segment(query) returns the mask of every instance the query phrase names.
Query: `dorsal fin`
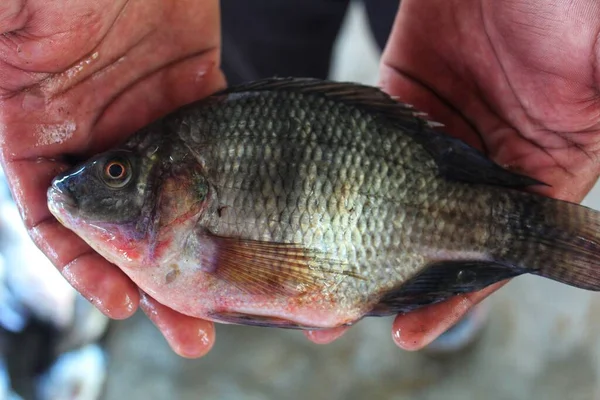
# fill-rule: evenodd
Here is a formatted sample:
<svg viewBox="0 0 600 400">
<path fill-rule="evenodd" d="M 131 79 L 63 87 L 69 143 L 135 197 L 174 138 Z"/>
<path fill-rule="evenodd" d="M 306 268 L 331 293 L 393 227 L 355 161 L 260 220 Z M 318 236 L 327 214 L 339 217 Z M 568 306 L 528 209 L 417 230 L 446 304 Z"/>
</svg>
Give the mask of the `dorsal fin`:
<svg viewBox="0 0 600 400">
<path fill-rule="evenodd" d="M 390 118 L 410 119 L 415 118 L 428 122 L 423 118 L 425 114 L 418 112 L 410 105 L 396 101 L 390 96 L 378 88 L 357 83 L 339 82 L 309 78 L 293 78 L 268 78 L 243 84 L 226 89 L 216 95 L 247 92 L 270 91 L 288 91 L 300 93 L 307 93 L 320 95 L 334 100 L 385 115 Z"/>
<path fill-rule="evenodd" d="M 427 119 L 425 113 L 420 112 L 409 105 L 398 101 L 378 88 L 355 83 L 339 82 L 309 78 L 289 78 L 268 78 L 232 87 L 217 94 L 217 96 L 247 92 L 274 91 L 287 91 L 319 95 L 381 116 L 398 126 L 400 133 L 407 134 L 427 150 L 437 164 L 440 174 L 447 179 L 476 184 L 486 184 L 513 187 L 523 187 L 533 185 L 548 185 L 532 178 L 506 170 L 492 161 L 479 151 L 460 140 L 433 129 L 444 125 Z"/>
<path fill-rule="evenodd" d="M 475 184 L 484 184 L 519 188 L 536 185 L 550 186 L 545 183 L 530 177 L 507 170 L 486 157 L 483 153 L 460 140 L 442 133 L 429 129 L 412 136 L 429 152 L 434 159 L 441 175 L 448 179 L 458 181 Z"/>
</svg>

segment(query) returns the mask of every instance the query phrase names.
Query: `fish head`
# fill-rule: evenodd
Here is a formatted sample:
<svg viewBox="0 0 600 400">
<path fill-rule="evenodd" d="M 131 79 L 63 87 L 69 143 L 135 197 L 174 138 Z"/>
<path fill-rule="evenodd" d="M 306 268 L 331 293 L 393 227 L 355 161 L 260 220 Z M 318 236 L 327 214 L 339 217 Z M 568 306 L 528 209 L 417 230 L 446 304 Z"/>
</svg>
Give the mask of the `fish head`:
<svg viewBox="0 0 600 400">
<path fill-rule="evenodd" d="M 157 153 L 160 146 L 137 143 L 133 146 L 129 144 L 100 154 L 79 165 L 61 174 L 54 179 L 47 193 L 49 209 L 59 222 L 74 232 L 110 261 L 116 264 L 121 265 L 139 260 L 148 244 L 148 230 L 152 222 L 157 193 L 151 189 L 160 170 L 160 158 Z"/>
<path fill-rule="evenodd" d="M 56 177 L 52 183 L 48 195 L 52 211 L 56 213 L 58 217 L 65 218 L 79 217 L 93 222 L 128 223 L 136 219 L 139 215 L 145 199 L 144 186 L 144 174 L 140 172 L 143 160 L 130 151 L 118 150 L 105 153 L 83 164 Z"/>
</svg>

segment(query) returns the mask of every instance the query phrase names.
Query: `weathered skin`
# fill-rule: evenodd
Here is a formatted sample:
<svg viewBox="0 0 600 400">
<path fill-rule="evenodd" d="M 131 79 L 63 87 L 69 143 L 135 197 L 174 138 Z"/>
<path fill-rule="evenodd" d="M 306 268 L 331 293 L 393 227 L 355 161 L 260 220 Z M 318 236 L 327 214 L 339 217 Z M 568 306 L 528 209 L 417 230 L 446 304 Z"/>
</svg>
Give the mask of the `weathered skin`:
<svg viewBox="0 0 600 400">
<path fill-rule="evenodd" d="M 596 275 L 582 278 L 567 267 L 573 258 L 580 261 L 574 268 L 588 268 L 597 261 L 597 216 L 584 207 L 529 195 L 504 187 L 529 185 L 534 181 L 502 170 L 462 144 L 441 138 L 427 122 L 375 90 L 348 86 L 324 86 L 306 90 L 293 81 L 290 85 L 250 86 L 186 107 L 142 130 L 119 150 L 103 154 L 74 171 L 58 178 L 49 192 L 49 208 L 62 223 L 79 234 L 101 254 L 124 270 L 140 287 L 162 303 L 182 313 L 216 321 L 314 329 L 350 324 L 368 314 L 385 315 L 441 300 L 457 292 L 475 290 L 496 281 L 528 271 L 590 289 L 597 289 Z M 419 284 L 408 298 L 403 285 L 435 263 L 465 262 L 465 268 L 452 269 L 437 278 L 437 291 Z M 110 188 L 97 177 L 117 153 L 129 159 L 132 177 L 123 188 Z M 468 266 L 473 262 L 496 267 L 489 274 Z M 562 275 L 555 273 L 556 260 L 564 261 Z"/>
</svg>

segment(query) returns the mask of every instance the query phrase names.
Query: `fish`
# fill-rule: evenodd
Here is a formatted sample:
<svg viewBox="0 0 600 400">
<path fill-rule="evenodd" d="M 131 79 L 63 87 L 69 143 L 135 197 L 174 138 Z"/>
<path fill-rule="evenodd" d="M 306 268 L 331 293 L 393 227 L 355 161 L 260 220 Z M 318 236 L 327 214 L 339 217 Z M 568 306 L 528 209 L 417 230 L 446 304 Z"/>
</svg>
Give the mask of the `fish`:
<svg viewBox="0 0 600 400">
<path fill-rule="evenodd" d="M 313 330 L 353 325 L 367 316 L 384 316 L 408 312 L 524 274 L 533 274 L 592 292 L 600 290 L 600 213 L 584 206 L 535 194 L 524 189 L 546 184 L 498 165 L 476 149 L 442 131 L 439 124 L 412 107 L 369 85 L 304 78 L 269 78 L 232 87 L 182 107 L 146 125 L 118 145 L 79 163 L 55 178 L 48 190 L 48 207 L 57 220 L 80 237 L 107 260 L 120 268 L 140 289 L 164 305 L 183 314 L 222 323 Z"/>
</svg>

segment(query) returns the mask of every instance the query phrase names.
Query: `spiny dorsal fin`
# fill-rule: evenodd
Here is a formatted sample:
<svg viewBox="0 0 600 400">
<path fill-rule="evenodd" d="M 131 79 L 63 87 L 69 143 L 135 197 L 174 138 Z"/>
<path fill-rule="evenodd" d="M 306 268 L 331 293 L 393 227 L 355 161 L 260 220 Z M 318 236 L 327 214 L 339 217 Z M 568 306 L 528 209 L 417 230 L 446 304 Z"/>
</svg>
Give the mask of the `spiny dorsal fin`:
<svg viewBox="0 0 600 400">
<path fill-rule="evenodd" d="M 505 169 L 488 158 L 484 154 L 460 140 L 444 134 L 430 130 L 425 130 L 419 134 L 413 135 L 413 138 L 423 146 L 435 160 L 441 175 L 448 179 L 458 181 L 475 184 L 484 184 L 517 188 L 538 185 L 550 186 L 545 183 L 524 175 L 513 172 Z"/>
<path fill-rule="evenodd" d="M 384 115 L 390 118 L 414 119 L 432 127 L 444 126 L 437 122 L 428 120 L 426 114 L 414 109 L 411 105 L 400 102 L 378 88 L 361 84 L 348 82 L 339 82 L 309 78 L 290 78 L 269 78 L 243 84 L 229 88 L 217 94 L 218 95 L 247 92 L 270 91 L 291 91 L 299 93 L 307 93 L 316 94 L 351 105 L 361 108 L 365 108 Z"/>
<path fill-rule="evenodd" d="M 378 88 L 355 83 L 329 81 L 310 78 L 268 78 L 232 87 L 220 93 L 221 95 L 248 92 L 271 91 L 290 91 L 320 95 L 382 116 L 399 127 L 399 132 L 409 135 L 427 150 L 438 166 L 440 174 L 447 179 L 476 184 L 485 184 L 512 187 L 524 187 L 534 185 L 548 185 L 532 178 L 506 170 L 486 157 L 483 153 L 459 140 L 434 129 L 444 125 L 428 119 L 426 114 L 415 109 L 410 105 L 398 101 Z"/>
</svg>

